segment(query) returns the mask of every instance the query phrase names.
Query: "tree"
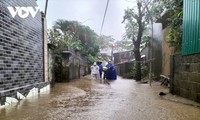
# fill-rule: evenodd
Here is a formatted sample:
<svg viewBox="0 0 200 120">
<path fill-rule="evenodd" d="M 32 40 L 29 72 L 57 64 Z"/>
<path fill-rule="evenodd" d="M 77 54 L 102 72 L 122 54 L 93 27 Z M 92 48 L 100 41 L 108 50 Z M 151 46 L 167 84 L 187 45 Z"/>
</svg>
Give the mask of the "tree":
<svg viewBox="0 0 200 120">
<path fill-rule="evenodd" d="M 100 37 L 99 35 L 99 45 L 100 49 L 110 49 L 111 47 L 114 43 L 115 39 L 113 38 L 112 37 L 112 36 L 101 35 Z"/>
<path fill-rule="evenodd" d="M 97 53 L 99 52 L 98 42 L 97 37 L 98 39 L 98 35 L 92 30 L 87 26 L 85 26 L 80 23 L 76 21 L 61 20 L 57 20 L 59 21 L 56 21 L 54 26 L 53 27 L 53 28 L 62 32 L 64 36 L 65 40 L 63 41 L 67 42 L 67 46 L 72 48 L 77 49 L 80 51 L 81 55 L 85 56 L 89 62 L 90 63 L 92 63 L 98 59 Z"/>
<path fill-rule="evenodd" d="M 115 39 L 113 38 L 112 37 L 112 36 L 101 35 L 101 37 L 100 35 L 98 39 L 99 43 L 99 47 L 101 50 L 101 51 L 98 56 L 99 56 L 99 60 L 104 61 L 112 60 L 112 57 L 111 56 L 113 55 L 113 51 L 114 45 L 113 47 Z"/>
<path fill-rule="evenodd" d="M 169 24 L 168 24 L 170 28 L 168 35 L 168 42 L 170 46 L 175 47 L 175 52 L 179 52 L 181 51 L 182 41 L 182 28 L 183 12 L 183 0 L 154 0 L 155 5 L 154 3 L 152 6 L 152 10 L 154 14 L 154 16 L 158 16 L 157 19 L 159 19 L 160 18 L 162 13 L 167 12 L 169 12 L 170 13 L 167 19 Z"/>
<path fill-rule="evenodd" d="M 135 56 L 136 64 L 136 75 L 135 77 L 136 81 L 140 81 L 141 79 L 141 53 L 140 55 L 141 50 L 142 42 L 144 35 L 145 31 L 148 30 L 147 27 L 149 25 L 150 17 L 146 8 L 148 8 L 151 2 L 151 0 L 137 0 L 137 8 L 135 9 L 136 8 L 129 9 L 129 8 L 125 10 L 125 13 L 123 23 L 127 24 L 126 25 L 125 27 L 126 29 L 126 36 L 127 38 L 132 40 L 133 46 L 133 51 Z"/>
<path fill-rule="evenodd" d="M 183 0 L 176 0 L 172 2 L 173 5 L 168 7 L 168 9 L 172 10 L 173 11 L 171 17 L 170 15 L 169 22 L 170 30 L 168 34 L 168 39 L 169 37 L 168 43 L 175 48 L 175 52 L 179 53 L 181 51 L 182 41 L 182 31 L 183 15 Z"/>
<path fill-rule="evenodd" d="M 71 36 L 65 33 L 64 33 L 58 29 L 50 29 L 48 32 L 48 40 L 49 40 L 48 42 L 55 45 L 56 47 L 57 45 L 57 50 L 55 51 L 62 52 L 66 48 L 68 47 L 76 49 L 80 49 L 81 46 L 80 43 L 81 45 L 80 41 L 73 40 Z"/>
<path fill-rule="evenodd" d="M 122 40 L 120 41 L 116 41 L 114 44 L 114 46 L 115 50 L 120 52 L 121 51 L 128 51 L 133 50 L 133 44 L 132 40 L 128 39 L 127 39 L 126 35 L 124 35 Z"/>
<path fill-rule="evenodd" d="M 115 47 L 113 48 L 117 51 L 129 51 L 133 49 L 133 46 L 132 41 L 131 41 L 127 39 L 128 40 L 116 41 L 114 44 Z"/>
</svg>

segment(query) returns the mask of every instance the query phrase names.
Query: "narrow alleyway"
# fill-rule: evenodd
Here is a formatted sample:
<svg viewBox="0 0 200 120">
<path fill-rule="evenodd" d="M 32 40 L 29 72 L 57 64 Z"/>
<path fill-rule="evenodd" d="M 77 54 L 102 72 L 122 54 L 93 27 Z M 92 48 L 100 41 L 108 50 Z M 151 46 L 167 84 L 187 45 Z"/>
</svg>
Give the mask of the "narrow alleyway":
<svg viewBox="0 0 200 120">
<path fill-rule="evenodd" d="M 151 88 L 148 84 L 140 84 L 132 80 L 128 80 L 119 78 L 116 81 L 110 82 L 110 85 L 102 83 L 96 80 L 92 80 L 86 77 L 79 80 L 75 80 L 69 83 L 60 83 L 56 84 L 54 88 L 48 93 L 43 93 L 38 96 L 30 98 L 23 100 L 16 104 L 14 104 L 0 110 L 0 120 L 200 120 L 200 107 L 196 107 L 191 105 L 184 104 L 170 100 L 169 100 L 158 95 L 160 91 L 165 92 L 169 91 L 158 83 L 153 83 Z"/>
</svg>

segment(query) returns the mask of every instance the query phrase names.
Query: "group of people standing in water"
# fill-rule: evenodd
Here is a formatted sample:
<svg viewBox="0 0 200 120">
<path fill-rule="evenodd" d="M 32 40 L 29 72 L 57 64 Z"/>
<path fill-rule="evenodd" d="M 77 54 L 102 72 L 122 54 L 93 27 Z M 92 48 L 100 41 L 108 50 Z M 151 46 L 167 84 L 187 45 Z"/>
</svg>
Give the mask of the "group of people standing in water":
<svg viewBox="0 0 200 120">
<path fill-rule="evenodd" d="M 116 71 L 113 64 L 112 65 L 111 61 L 108 61 L 108 64 L 105 66 L 102 65 L 102 62 L 94 62 L 94 63 L 91 67 L 91 74 L 93 78 L 103 80 L 101 79 L 108 80 L 116 80 L 117 78 Z"/>
</svg>

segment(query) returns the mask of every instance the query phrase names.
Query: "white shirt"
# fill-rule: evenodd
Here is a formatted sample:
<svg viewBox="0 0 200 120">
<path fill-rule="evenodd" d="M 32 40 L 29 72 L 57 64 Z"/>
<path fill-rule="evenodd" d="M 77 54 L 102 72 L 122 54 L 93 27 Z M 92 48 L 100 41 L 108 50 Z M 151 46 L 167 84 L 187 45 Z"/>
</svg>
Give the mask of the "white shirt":
<svg viewBox="0 0 200 120">
<path fill-rule="evenodd" d="M 91 74 L 99 74 L 99 69 L 98 65 L 92 65 L 91 68 Z"/>
</svg>

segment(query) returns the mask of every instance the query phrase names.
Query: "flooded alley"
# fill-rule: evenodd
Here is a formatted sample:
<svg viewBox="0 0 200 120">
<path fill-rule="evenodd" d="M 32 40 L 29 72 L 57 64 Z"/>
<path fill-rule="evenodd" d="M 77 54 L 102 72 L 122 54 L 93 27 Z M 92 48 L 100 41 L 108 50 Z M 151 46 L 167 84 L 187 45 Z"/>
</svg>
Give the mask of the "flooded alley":
<svg viewBox="0 0 200 120">
<path fill-rule="evenodd" d="M 58 0 L 0 0 L 0 120 L 200 120 L 200 11 L 200 0 Z M 102 78 L 107 80 L 105 83 L 97 79 Z"/>
<path fill-rule="evenodd" d="M 48 93 L 44 93 L 37 96 L 33 97 L 23 100 L 18 103 L 14 104 L 0 110 L 0 120 L 200 120 L 200 108 L 194 106 L 181 103 L 166 99 L 157 94 L 162 90 L 163 93 L 169 91 L 155 82 L 151 87 L 147 84 L 140 84 L 132 80 L 128 80 L 119 78 L 118 80 L 110 82 L 110 85 L 105 83 L 101 83 L 96 80 L 92 80 L 88 77 L 83 78 L 69 83 L 57 83 L 53 89 Z"/>
</svg>

